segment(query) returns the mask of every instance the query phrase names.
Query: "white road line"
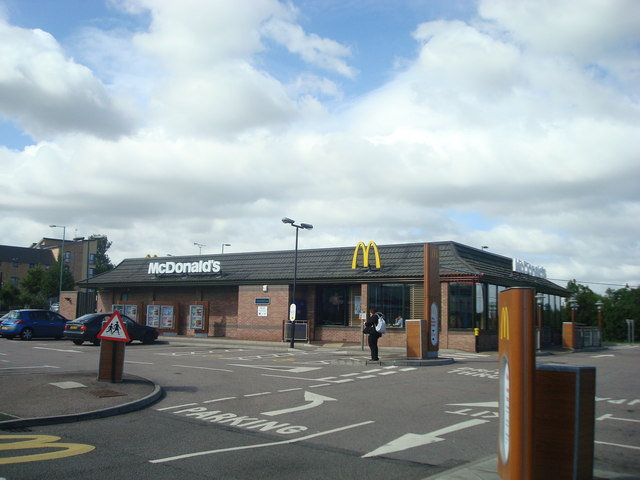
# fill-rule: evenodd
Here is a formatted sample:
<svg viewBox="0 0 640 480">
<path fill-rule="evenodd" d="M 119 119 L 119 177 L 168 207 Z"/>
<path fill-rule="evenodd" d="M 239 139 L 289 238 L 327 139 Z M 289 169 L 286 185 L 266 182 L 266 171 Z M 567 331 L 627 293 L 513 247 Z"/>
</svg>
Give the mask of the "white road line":
<svg viewBox="0 0 640 480">
<path fill-rule="evenodd" d="M 35 349 L 47 350 L 54 351 L 62 352 L 77 353 L 83 353 L 83 352 L 78 350 L 60 349 L 45 347 L 32 347 Z"/>
<path fill-rule="evenodd" d="M 167 407 L 156 409 L 158 411 L 163 411 L 173 409 L 190 406 L 198 405 L 198 403 L 190 403 L 188 404 L 179 405 L 175 406 Z"/>
<path fill-rule="evenodd" d="M 154 365 L 154 363 L 150 362 L 131 361 L 126 361 L 126 359 L 124 363 L 135 364 L 150 365 Z"/>
<path fill-rule="evenodd" d="M 365 379 L 374 378 L 377 376 L 373 375 L 364 375 L 366 376 L 362 376 L 356 377 L 359 379 Z"/>
<path fill-rule="evenodd" d="M 244 397 L 249 397 L 262 396 L 271 394 L 273 392 L 258 392 L 260 393 L 248 394 L 244 395 Z"/>
<path fill-rule="evenodd" d="M 19 367 L 8 367 L 0 368 L 0 370 L 4 370 L 23 369 L 28 369 L 47 368 L 52 368 L 56 369 L 61 368 L 57 366 L 43 365 L 41 366 Z"/>
<path fill-rule="evenodd" d="M 612 446 L 630 449 L 636 450 L 640 450 L 640 447 L 621 444 L 600 441 L 596 441 L 593 443 L 604 445 Z"/>
<path fill-rule="evenodd" d="M 346 374 L 342 374 L 339 376 L 344 377 L 356 376 L 360 374 L 361 373 L 350 373 Z"/>
<path fill-rule="evenodd" d="M 309 388 L 317 388 L 326 386 L 330 386 L 332 384 L 328 383 L 324 383 L 322 384 L 310 385 Z"/>
<path fill-rule="evenodd" d="M 214 399 L 201 402 L 204 404 L 207 404 L 216 402 L 230 400 L 238 398 L 236 397 L 223 397 L 225 398 Z"/>
<path fill-rule="evenodd" d="M 200 456 L 208 455 L 212 454 L 243 450 L 259 448 L 282 445 L 291 444 L 326 435 L 374 423 L 374 421 L 367 421 L 334 429 L 293 439 L 276 442 L 264 443 L 262 444 L 250 445 L 197 452 L 170 457 L 152 460 L 149 460 L 150 463 L 162 463 Z"/>
<path fill-rule="evenodd" d="M 301 386 L 296 388 L 292 388 L 288 389 L 278 390 L 279 393 L 283 393 L 288 392 L 302 390 Z"/>
<path fill-rule="evenodd" d="M 380 376 L 385 375 L 389 375 L 399 373 L 396 371 L 388 371 L 384 372 L 380 372 L 379 374 Z"/>
<path fill-rule="evenodd" d="M 204 367 L 193 366 L 183 365 L 171 365 L 174 367 L 189 368 L 198 369 L 211 370 L 215 371 L 234 372 L 231 370 L 214 368 Z"/>
</svg>

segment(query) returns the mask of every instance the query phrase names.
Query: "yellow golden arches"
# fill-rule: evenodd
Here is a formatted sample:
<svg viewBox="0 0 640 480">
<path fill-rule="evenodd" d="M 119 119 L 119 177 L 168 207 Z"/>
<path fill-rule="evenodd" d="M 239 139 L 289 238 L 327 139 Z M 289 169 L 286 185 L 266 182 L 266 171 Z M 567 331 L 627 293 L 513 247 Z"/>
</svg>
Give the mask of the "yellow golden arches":
<svg viewBox="0 0 640 480">
<path fill-rule="evenodd" d="M 62 458 L 87 453 L 95 449 L 92 445 L 68 443 L 57 443 L 60 437 L 49 435 L 0 435 L 0 452 L 10 450 L 23 450 L 44 449 L 51 450 L 44 453 L 15 456 L 13 457 L 0 457 L 0 465 L 13 464 Z M 12 442 L 5 442 L 5 440 L 20 440 Z"/>
<path fill-rule="evenodd" d="M 509 313 L 507 307 L 502 307 L 500 312 L 499 323 L 499 338 L 509 340 Z"/>
<path fill-rule="evenodd" d="M 362 249 L 363 255 L 363 267 L 369 267 L 369 261 L 370 249 L 373 247 L 375 258 L 375 268 L 381 268 L 381 264 L 380 259 L 378 248 L 375 242 L 371 241 L 365 246 L 364 242 L 360 242 L 356 245 L 353 256 L 352 261 L 352 269 L 356 269 L 359 250 Z"/>
</svg>

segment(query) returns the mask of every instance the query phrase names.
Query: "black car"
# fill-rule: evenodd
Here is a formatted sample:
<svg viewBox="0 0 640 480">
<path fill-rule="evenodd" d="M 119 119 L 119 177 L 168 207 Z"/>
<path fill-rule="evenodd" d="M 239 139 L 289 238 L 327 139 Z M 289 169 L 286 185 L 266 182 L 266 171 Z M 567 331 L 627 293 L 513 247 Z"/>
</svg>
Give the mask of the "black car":
<svg viewBox="0 0 640 480">
<path fill-rule="evenodd" d="M 80 345 L 85 341 L 91 342 L 95 345 L 100 345 L 100 340 L 97 336 L 102 328 L 103 322 L 108 321 L 113 313 L 94 313 L 84 315 L 74 320 L 67 322 L 64 332 L 64 338 L 72 340 L 74 344 Z M 124 314 L 121 317 L 131 341 L 138 340 L 145 344 L 151 344 L 158 338 L 158 332 L 155 328 L 139 324 Z"/>
</svg>

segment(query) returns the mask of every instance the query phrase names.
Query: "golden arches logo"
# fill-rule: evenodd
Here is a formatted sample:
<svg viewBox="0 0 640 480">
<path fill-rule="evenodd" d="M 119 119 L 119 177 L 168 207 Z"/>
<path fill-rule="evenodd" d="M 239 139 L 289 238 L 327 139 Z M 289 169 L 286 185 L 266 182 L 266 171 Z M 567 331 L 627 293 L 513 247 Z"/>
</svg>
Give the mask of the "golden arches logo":
<svg viewBox="0 0 640 480">
<path fill-rule="evenodd" d="M 49 435 L 0 435 L 0 452 L 9 450 L 18 451 L 23 450 L 29 452 L 28 454 L 11 457 L 0 457 L 0 465 L 30 462 L 61 458 L 88 453 L 96 448 L 93 446 L 84 444 L 66 443 L 58 443 L 60 437 Z M 42 453 L 31 453 L 39 449 L 46 450 Z M 7 442 L 7 440 L 18 440 L 11 442 Z"/>
<path fill-rule="evenodd" d="M 362 249 L 363 255 L 363 267 L 369 267 L 369 257 L 371 248 L 373 248 L 374 253 L 375 257 L 375 268 L 381 268 L 381 264 L 380 259 L 378 248 L 375 242 L 371 241 L 365 246 L 364 242 L 359 242 L 356 246 L 353 254 L 352 263 L 352 269 L 356 269 L 357 267 L 358 254 L 360 249 Z"/>
<path fill-rule="evenodd" d="M 499 338 L 509 340 L 509 312 L 507 307 L 502 307 L 500 312 L 499 323 Z"/>
</svg>

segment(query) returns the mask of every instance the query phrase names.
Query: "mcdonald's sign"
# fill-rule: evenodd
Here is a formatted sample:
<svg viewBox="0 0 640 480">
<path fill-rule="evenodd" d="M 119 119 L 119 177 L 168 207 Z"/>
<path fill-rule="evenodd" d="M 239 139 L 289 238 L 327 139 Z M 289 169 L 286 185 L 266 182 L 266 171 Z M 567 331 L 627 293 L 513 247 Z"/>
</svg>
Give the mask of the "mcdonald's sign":
<svg viewBox="0 0 640 480">
<path fill-rule="evenodd" d="M 363 267 L 367 268 L 370 266 L 369 261 L 370 251 L 372 247 L 374 252 L 375 258 L 375 268 L 381 268 L 380 256 L 379 253 L 378 248 L 375 242 L 371 241 L 365 246 L 364 242 L 359 242 L 356 246 L 353 254 L 352 263 L 352 269 L 357 269 L 359 251 L 362 250 L 363 254 Z"/>
</svg>

